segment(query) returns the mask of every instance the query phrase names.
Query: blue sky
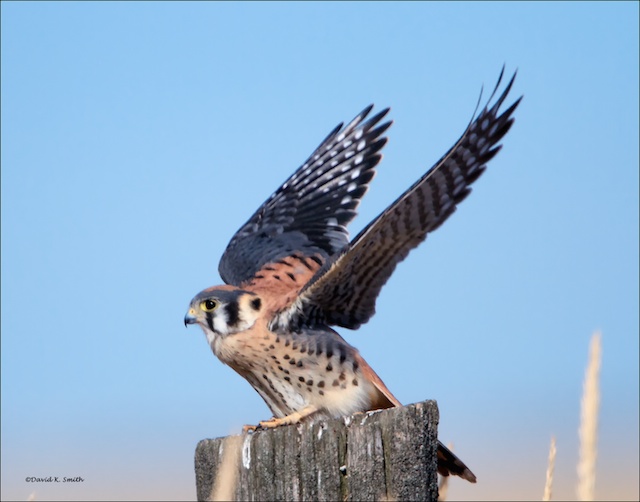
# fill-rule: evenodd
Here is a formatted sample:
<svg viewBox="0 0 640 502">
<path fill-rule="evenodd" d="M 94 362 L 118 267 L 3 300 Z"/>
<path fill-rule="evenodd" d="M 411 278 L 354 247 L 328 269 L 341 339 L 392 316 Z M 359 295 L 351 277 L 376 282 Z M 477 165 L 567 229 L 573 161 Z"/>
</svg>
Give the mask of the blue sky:
<svg viewBox="0 0 640 502">
<path fill-rule="evenodd" d="M 238 432 L 241 425 L 270 417 L 268 409 L 249 385 L 214 358 L 200 330 L 181 325 L 190 298 L 204 287 L 220 283 L 216 265 L 232 235 L 338 122 L 350 119 L 369 103 L 390 107 L 393 124 L 377 176 L 350 230 L 354 235 L 430 167 L 459 136 L 473 112 L 481 86 L 492 87 L 503 64 L 519 73 L 511 97 L 525 94 L 503 148 L 455 215 L 400 265 L 378 299 L 376 316 L 357 332 L 342 331 L 403 403 L 437 399 L 442 442 L 451 443 L 480 479 L 477 485 L 454 481 L 449 497 L 463 499 L 529 499 L 542 497 L 549 437 L 557 436 L 556 498 L 575 499 L 577 436 L 582 383 L 591 333 L 601 329 L 603 349 L 597 497 L 606 500 L 639 498 L 638 239 L 638 3 L 141 3 L 2 2 L 2 499 L 26 500 L 33 492 L 38 500 L 195 499 L 193 453 L 198 440 Z M 83 476 L 82 484 L 29 484 L 26 476 Z"/>
</svg>

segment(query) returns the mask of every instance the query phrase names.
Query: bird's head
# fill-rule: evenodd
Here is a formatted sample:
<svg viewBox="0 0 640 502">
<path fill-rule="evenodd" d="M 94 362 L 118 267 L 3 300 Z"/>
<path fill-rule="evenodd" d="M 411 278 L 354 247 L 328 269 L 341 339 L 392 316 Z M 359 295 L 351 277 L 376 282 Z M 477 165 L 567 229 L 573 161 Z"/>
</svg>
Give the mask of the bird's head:
<svg viewBox="0 0 640 502">
<path fill-rule="evenodd" d="M 228 286 L 221 286 L 204 290 L 196 295 L 191 301 L 184 319 L 185 326 L 189 324 L 199 324 L 211 342 L 218 336 L 222 337 L 243 331 L 252 327 L 259 316 L 262 305 L 260 297 L 256 294 Z"/>
</svg>

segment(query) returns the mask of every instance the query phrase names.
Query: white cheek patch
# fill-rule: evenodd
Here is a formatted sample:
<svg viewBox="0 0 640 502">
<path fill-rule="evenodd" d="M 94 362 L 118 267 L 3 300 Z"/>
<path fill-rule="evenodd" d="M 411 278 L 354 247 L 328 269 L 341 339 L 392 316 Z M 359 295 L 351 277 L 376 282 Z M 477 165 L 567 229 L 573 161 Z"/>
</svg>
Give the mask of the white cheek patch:
<svg viewBox="0 0 640 502">
<path fill-rule="evenodd" d="M 214 331 L 218 333 L 223 336 L 229 334 L 229 329 L 227 315 L 225 310 L 219 307 L 214 313 L 212 321 L 213 323 Z"/>
</svg>

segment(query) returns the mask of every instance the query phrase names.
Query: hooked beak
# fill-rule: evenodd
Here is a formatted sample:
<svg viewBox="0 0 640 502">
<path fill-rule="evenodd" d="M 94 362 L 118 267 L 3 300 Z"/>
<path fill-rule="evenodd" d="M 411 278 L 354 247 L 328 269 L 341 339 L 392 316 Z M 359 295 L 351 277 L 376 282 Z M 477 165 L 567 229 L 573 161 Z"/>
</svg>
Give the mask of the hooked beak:
<svg viewBox="0 0 640 502">
<path fill-rule="evenodd" d="M 195 310 L 191 307 L 185 316 L 184 319 L 185 328 L 188 324 L 192 324 L 197 323 L 197 319 L 195 314 Z"/>
</svg>

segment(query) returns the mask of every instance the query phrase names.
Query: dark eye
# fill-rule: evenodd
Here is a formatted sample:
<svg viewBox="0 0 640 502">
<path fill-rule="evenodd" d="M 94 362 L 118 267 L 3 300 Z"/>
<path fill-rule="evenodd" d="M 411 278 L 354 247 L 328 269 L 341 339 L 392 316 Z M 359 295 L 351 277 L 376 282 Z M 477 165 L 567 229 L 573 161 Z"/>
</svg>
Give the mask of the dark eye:
<svg viewBox="0 0 640 502">
<path fill-rule="evenodd" d="M 208 299 L 201 302 L 201 307 L 204 311 L 209 312 L 213 311 L 214 310 L 218 307 L 218 302 L 214 300 L 210 299 Z"/>
</svg>

